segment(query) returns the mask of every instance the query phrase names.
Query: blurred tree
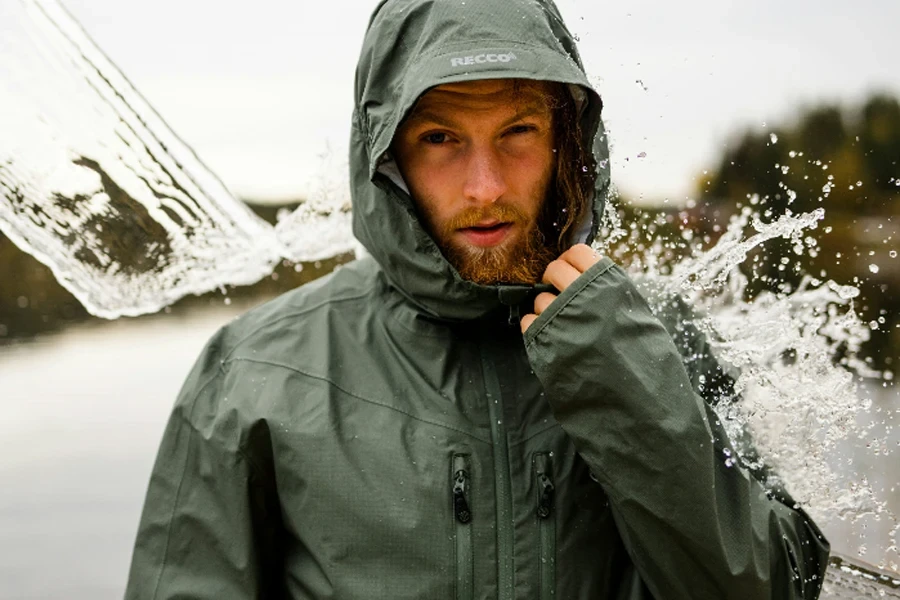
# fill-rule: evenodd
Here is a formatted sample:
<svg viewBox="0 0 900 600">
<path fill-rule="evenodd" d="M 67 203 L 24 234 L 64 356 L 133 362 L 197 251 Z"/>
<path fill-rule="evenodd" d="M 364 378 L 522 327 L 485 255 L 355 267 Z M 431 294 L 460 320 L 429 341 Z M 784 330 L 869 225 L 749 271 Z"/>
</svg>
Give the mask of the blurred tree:
<svg viewBox="0 0 900 600">
<path fill-rule="evenodd" d="M 879 190 L 896 193 L 898 189 L 896 183 L 900 175 L 900 123 L 900 102 L 896 99 L 881 94 L 870 99 L 863 108 L 859 135 L 861 148 L 872 183 Z"/>
</svg>

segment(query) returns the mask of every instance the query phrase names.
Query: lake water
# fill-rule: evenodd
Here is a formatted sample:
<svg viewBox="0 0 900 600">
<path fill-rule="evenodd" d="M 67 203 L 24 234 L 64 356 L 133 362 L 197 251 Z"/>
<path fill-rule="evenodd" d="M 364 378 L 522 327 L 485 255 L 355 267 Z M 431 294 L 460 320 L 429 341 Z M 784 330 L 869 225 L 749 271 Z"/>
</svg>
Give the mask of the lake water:
<svg viewBox="0 0 900 600">
<path fill-rule="evenodd" d="M 130 560 L 131 549 L 149 474 L 164 424 L 179 387 L 205 341 L 217 328 L 238 314 L 236 309 L 226 309 L 183 316 L 165 316 L 80 327 L 30 343 L 0 350 L 0 589 L 0 599 L 64 598 L 69 600 L 121 598 Z M 850 472 L 863 473 L 895 514 L 900 514 L 900 463 L 895 456 L 877 457 L 862 448 L 849 447 L 835 460 Z M 843 521 L 822 524 L 836 551 L 853 556 L 865 545 L 864 560 L 877 563 L 887 540 L 887 522 L 868 519 L 852 525 Z M 900 408 L 898 391 L 875 388 L 875 404 L 886 411 Z M 896 448 L 900 439 L 897 426 L 889 433 L 891 447 Z M 889 420 L 881 430 L 892 426 Z"/>
</svg>

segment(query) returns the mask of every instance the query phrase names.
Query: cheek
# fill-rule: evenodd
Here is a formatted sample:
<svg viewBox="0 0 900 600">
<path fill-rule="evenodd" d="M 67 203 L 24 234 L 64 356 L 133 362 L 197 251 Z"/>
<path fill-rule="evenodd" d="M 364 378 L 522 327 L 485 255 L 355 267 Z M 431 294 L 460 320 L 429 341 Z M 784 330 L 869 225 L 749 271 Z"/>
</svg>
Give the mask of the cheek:
<svg viewBox="0 0 900 600">
<path fill-rule="evenodd" d="M 455 192 L 454 184 L 459 180 L 450 168 L 438 168 L 430 165 L 416 164 L 404 175 L 414 201 L 422 214 L 432 228 L 438 227 L 453 216 L 453 211 Z"/>
<path fill-rule="evenodd" d="M 510 156 L 507 162 L 506 169 L 508 174 L 507 178 L 513 188 L 516 189 L 517 195 L 528 196 L 543 192 L 550 179 L 556 165 L 555 160 L 556 156 L 549 147 L 545 148 L 534 148 Z"/>
</svg>

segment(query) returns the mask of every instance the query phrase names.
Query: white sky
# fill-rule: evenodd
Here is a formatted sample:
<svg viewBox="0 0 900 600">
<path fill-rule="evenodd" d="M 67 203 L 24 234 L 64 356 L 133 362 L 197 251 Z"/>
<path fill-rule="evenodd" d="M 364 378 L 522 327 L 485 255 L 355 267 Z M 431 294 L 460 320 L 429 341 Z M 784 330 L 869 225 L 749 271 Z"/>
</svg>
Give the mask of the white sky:
<svg viewBox="0 0 900 600">
<path fill-rule="evenodd" d="M 650 200 L 681 200 L 693 191 L 695 177 L 712 162 L 732 134 L 746 126 L 762 128 L 780 123 L 800 107 L 825 99 L 849 104 L 878 89 L 900 94 L 900 38 L 895 30 L 900 20 L 900 3 L 895 0 L 708 0 L 599 2 L 595 0 L 558 0 L 570 28 L 580 37 L 582 53 L 591 76 L 604 98 L 606 119 L 613 143 L 613 180 L 625 194 Z M 354 68 L 366 24 L 375 0 L 258 0 L 254 2 L 227 0 L 68 0 L 63 3 L 173 128 L 237 195 L 273 199 L 302 196 L 346 163 Z"/>
</svg>

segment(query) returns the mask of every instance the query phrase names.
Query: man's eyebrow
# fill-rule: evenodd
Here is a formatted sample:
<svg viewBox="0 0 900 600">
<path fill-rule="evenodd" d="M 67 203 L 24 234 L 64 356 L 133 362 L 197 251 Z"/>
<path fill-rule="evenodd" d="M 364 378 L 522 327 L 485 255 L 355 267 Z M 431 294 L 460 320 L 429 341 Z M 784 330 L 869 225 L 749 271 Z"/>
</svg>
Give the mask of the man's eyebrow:
<svg viewBox="0 0 900 600">
<path fill-rule="evenodd" d="M 422 123 L 433 123 L 444 127 L 453 128 L 459 125 L 453 121 L 434 112 L 424 109 L 426 110 L 417 110 L 411 114 L 408 120 L 411 124 Z"/>
<path fill-rule="evenodd" d="M 427 109 L 421 110 L 417 110 L 409 116 L 408 122 L 412 124 L 431 123 L 444 127 L 451 128 L 459 127 L 459 123 L 447 117 Z M 534 104 L 524 108 L 508 119 L 501 125 L 501 129 L 506 127 L 519 120 L 534 116 L 545 116 L 550 117 L 549 112 L 545 106 Z"/>
<path fill-rule="evenodd" d="M 534 116 L 543 116 L 550 117 L 549 111 L 545 106 L 533 104 L 519 111 L 515 115 L 503 123 L 502 128 L 504 128 L 519 120 Z"/>
</svg>

